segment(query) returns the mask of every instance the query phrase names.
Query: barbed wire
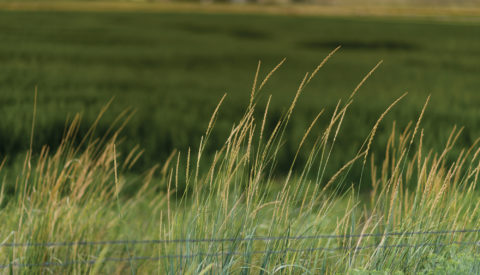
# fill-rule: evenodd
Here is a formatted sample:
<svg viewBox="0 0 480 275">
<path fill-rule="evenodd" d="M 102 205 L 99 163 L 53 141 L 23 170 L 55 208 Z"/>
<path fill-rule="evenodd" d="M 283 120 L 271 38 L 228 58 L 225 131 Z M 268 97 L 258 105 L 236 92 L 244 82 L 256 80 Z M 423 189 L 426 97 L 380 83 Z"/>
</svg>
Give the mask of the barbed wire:
<svg viewBox="0 0 480 275">
<path fill-rule="evenodd" d="M 158 261 L 166 259 L 184 259 L 200 257 L 204 258 L 226 256 L 235 256 L 259 254 L 309 253 L 312 253 L 320 251 L 326 251 L 351 250 L 355 252 L 367 249 L 383 249 L 414 248 L 427 247 L 431 246 L 438 247 L 443 247 L 451 245 L 469 246 L 474 245 L 480 246 L 480 242 L 450 242 L 446 243 L 431 243 L 409 244 L 385 245 L 348 246 L 330 247 L 323 247 L 300 249 L 289 248 L 280 250 L 268 250 L 244 252 L 236 252 L 232 251 L 228 252 L 204 253 L 184 254 L 170 254 L 153 257 L 147 256 L 143 256 L 120 258 L 109 258 L 86 260 L 70 260 L 62 262 L 25 263 L 19 263 L 13 262 L 9 264 L 0 265 L 0 269 L 3 269 L 13 267 L 21 268 L 36 267 L 64 267 L 74 265 L 93 265 L 98 263 L 115 262 L 153 261 Z"/>
<path fill-rule="evenodd" d="M 427 231 L 399 232 L 376 233 L 356 234 L 332 235 L 319 235 L 297 236 L 257 236 L 242 238 L 213 238 L 191 239 L 174 239 L 132 240 L 121 240 L 99 241 L 87 241 L 65 242 L 21 243 L 0 243 L 0 247 L 30 247 L 34 246 L 39 247 L 81 246 L 108 245 L 120 245 L 155 244 L 178 243 L 200 243 L 207 242 L 211 243 L 228 242 L 268 241 L 287 240 L 329 239 L 343 239 L 362 238 L 379 237 L 400 236 L 405 237 L 417 235 L 441 235 L 467 233 L 480 233 L 480 229 L 464 229 L 460 230 Z"/>
</svg>

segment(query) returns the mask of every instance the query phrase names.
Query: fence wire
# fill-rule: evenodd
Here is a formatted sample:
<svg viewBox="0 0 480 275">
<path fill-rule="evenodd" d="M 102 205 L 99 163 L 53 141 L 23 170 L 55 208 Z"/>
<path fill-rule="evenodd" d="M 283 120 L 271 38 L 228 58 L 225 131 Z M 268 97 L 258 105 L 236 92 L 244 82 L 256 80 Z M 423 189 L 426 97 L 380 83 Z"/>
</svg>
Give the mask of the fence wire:
<svg viewBox="0 0 480 275">
<path fill-rule="evenodd" d="M 8 264 L 0 264 L 0 269 L 15 267 L 18 268 L 41 267 L 64 267 L 74 265 L 93 265 L 98 263 L 115 262 L 156 261 L 168 259 L 186 259 L 199 257 L 204 258 L 208 258 L 228 256 L 237 256 L 253 254 L 268 254 L 301 253 L 312 253 L 321 251 L 328 252 L 343 250 L 352 252 L 356 252 L 367 249 L 394 249 L 407 248 L 434 247 L 443 247 L 451 245 L 470 246 L 476 246 L 480 247 L 480 241 L 472 242 L 462 242 L 453 241 L 446 243 L 430 243 L 408 244 L 384 245 L 379 244 L 362 246 L 358 243 L 352 246 L 322 247 L 314 247 L 302 249 L 287 248 L 280 250 L 266 250 L 242 252 L 228 251 L 209 253 L 177 254 L 167 254 L 154 257 L 150 256 L 141 256 L 122 258 L 100 258 L 88 260 L 68 260 L 60 262 L 56 262 L 52 261 L 39 263 L 26 263 L 12 262 Z M 8 248 L 23 247 L 62 247 L 85 246 L 118 245 L 160 244 L 183 243 L 214 243 L 237 242 L 292 240 L 337 239 L 349 239 L 398 236 L 407 237 L 418 235 L 440 235 L 474 233 L 480 233 L 480 229 L 463 229 L 459 230 L 423 231 L 377 233 L 333 235 L 290 236 L 257 236 L 242 238 L 226 238 L 182 239 L 132 240 L 92 241 L 62 242 L 26 243 L 0 243 L 0 247 Z"/>
<path fill-rule="evenodd" d="M 184 243 L 214 243 L 237 242 L 262 241 L 295 240 L 329 239 L 347 239 L 360 238 L 383 237 L 398 236 L 405 237 L 417 235 L 444 235 L 451 234 L 474 233 L 480 233 L 480 229 L 464 229 L 460 230 L 427 231 L 400 232 L 378 233 L 355 234 L 333 235 L 319 235 L 297 236 L 257 236 L 242 238 L 213 238 L 191 239 L 169 239 L 139 240 L 121 240 L 99 241 L 87 241 L 65 242 L 54 242 L 32 243 L 0 243 L 0 247 L 50 247 L 73 246 L 117 245 L 130 245 L 153 244 Z"/>
<path fill-rule="evenodd" d="M 452 245 L 469 246 L 475 245 L 480 246 L 480 242 L 450 242 L 446 243 L 432 243 L 410 244 L 384 245 L 351 246 L 327 247 L 321 247 L 301 249 L 296 249 L 290 248 L 279 250 L 268 250 L 244 252 L 235 252 L 233 251 L 210 253 L 178 254 L 170 254 L 153 257 L 147 256 L 143 256 L 120 258 L 101 258 L 89 260 L 69 260 L 61 262 L 26 263 L 20 263 L 14 262 L 7 264 L 0 265 L 0 269 L 15 267 L 18 268 L 45 267 L 63 267 L 75 265 L 93 265 L 98 263 L 117 262 L 155 261 L 170 259 L 186 259 L 199 257 L 202 258 L 211 258 L 227 256 L 237 256 L 246 255 L 265 254 L 269 255 L 274 254 L 299 253 L 313 253 L 321 251 L 334 252 L 334 251 L 343 250 L 354 252 L 356 252 L 367 249 L 397 249 L 404 248 L 437 247 L 443 247 Z"/>
</svg>

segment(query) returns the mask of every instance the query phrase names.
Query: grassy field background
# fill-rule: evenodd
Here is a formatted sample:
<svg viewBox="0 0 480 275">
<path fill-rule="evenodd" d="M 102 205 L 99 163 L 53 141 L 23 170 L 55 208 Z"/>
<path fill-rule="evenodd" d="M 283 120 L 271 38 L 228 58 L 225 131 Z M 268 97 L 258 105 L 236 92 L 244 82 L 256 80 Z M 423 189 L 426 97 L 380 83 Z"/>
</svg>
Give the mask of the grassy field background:
<svg viewBox="0 0 480 275">
<path fill-rule="evenodd" d="M 260 102 L 264 104 L 269 94 L 273 95 L 270 116 L 279 118 L 291 101 L 305 72 L 312 71 L 323 57 L 340 44 L 342 48 L 321 71 L 300 99 L 292 122 L 286 133 L 286 143 L 279 158 L 280 168 L 287 167 L 306 128 L 314 117 L 323 107 L 330 114 L 340 98 L 346 98 L 366 73 L 380 60 L 385 61 L 361 89 L 341 131 L 336 152 L 331 161 L 332 167 L 336 167 L 356 153 L 378 117 L 389 104 L 407 90 L 410 95 L 380 124 L 374 148 L 383 148 L 394 119 L 400 128 L 417 117 L 428 95 L 432 95 L 431 103 L 425 115 L 423 126 L 430 134 L 425 143 L 439 149 L 445 142 L 450 129 L 459 122 L 466 127 L 460 139 L 461 145 L 469 146 L 480 133 L 478 127 L 480 112 L 476 104 L 480 99 L 479 88 L 480 28 L 477 22 L 438 21 L 356 17 L 326 17 L 222 14 L 148 13 L 136 12 L 0 11 L 0 103 L 0 154 L 12 160 L 29 147 L 35 85 L 39 90 L 34 148 L 47 144 L 54 146 L 60 142 L 66 118 L 78 112 L 83 113 L 84 127 L 80 130 L 85 132 L 105 104 L 114 97 L 114 101 L 97 128 L 97 134 L 103 135 L 117 116 L 128 107 L 138 111 L 125 129 L 124 151 L 137 144 L 146 149 L 139 165 L 140 169 L 164 161 L 175 147 L 184 152 L 199 141 L 214 108 L 224 93 L 228 93 L 212 138 L 212 145 L 219 142 L 231 131 L 231 122 L 242 115 L 246 106 L 258 60 L 262 61 L 261 77 L 285 57 L 286 62 L 265 87 Z M 330 117 L 322 116 L 319 124 L 326 124 Z M 274 122 L 266 128 L 273 129 Z"/>
<path fill-rule="evenodd" d="M 0 270 L 14 274 L 70 273 L 75 274 L 277 274 L 479 274 L 478 248 L 480 217 L 477 182 L 480 175 L 478 129 L 480 30 L 478 20 L 453 17 L 329 17 L 270 14 L 136 11 L 78 11 L 48 8 L 44 10 L 0 11 L 0 157 L 8 160 L 0 162 Z M 306 71 L 311 72 L 338 44 L 342 46 L 311 81 L 302 82 Z M 380 59 L 384 61 L 352 98 L 351 93 Z M 260 81 L 284 58 L 288 59 L 260 90 Z M 122 132 L 118 130 L 132 109 L 137 111 Z M 259 59 L 262 63 L 256 85 L 252 85 Z M 99 121 L 97 116 L 111 99 L 115 98 Z M 465 126 L 462 134 L 460 129 L 451 131 L 454 125 Z M 228 92 L 218 111 L 214 108 Z M 82 113 L 81 124 L 74 114 Z M 424 113 L 427 96 L 432 96 Z M 369 192 L 359 192 L 359 184 Z"/>
</svg>

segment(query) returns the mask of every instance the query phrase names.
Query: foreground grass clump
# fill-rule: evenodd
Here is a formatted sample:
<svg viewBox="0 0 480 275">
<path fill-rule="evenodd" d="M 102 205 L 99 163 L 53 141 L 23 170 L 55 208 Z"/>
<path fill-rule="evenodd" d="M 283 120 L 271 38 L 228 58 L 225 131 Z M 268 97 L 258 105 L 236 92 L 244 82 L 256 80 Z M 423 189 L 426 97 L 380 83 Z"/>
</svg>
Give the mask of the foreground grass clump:
<svg viewBox="0 0 480 275">
<path fill-rule="evenodd" d="M 93 130 L 79 142 L 74 142 L 79 120 L 74 120 L 60 146 L 53 153 L 46 147 L 35 158 L 28 152 L 22 172 L 18 174 L 13 197 L 1 196 L 0 264 L 3 271 L 22 274 L 43 273 L 82 273 L 198 274 L 239 273 L 243 274 L 298 273 L 326 274 L 347 273 L 434 273 L 443 268 L 476 272 L 479 268 L 475 260 L 480 215 L 476 189 L 479 171 L 479 148 L 476 143 L 460 152 L 453 162 L 451 151 L 461 131 L 453 130 L 443 152 L 429 151 L 422 147 L 424 133 L 420 126 L 422 112 L 417 122 L 401 132 L 393 130 L 379 166 L 370 153 L 377 127 L 385 115 L 400 99 L 394 102 L 372 127 L 372 131 L 356 154 L 331 177 L 325 174 L 329 158 L 336 145 L 337 135 L 362 81 L 344 104 L 340 101 L 331 116 L 330 123 L 323 129 L 314 126 L 322 110 L 306 130 L 297 152 L 305 149 L 309 156 L 305 163 L 297 163 L 296 155 L 285 178 L 275 175 L 277 156 L 282 149 L 285 131 L 293 114 L 298 97 L 324 63 L 305 76 L 290 106 L 276 123 L 273 131 L 267 133 L 265 125 L 269 119 L 269 103 L 257 119 L 257 94 L 275 69 L 261 82 L 255 78 L 250 101 L 243 117 L 233 125 L 231 133 L 223 144 L 208 144 L 222 100 L 215 110 L 205 134 L 201 139 L 198 152 L 174 153 L 160 169 L 153 168 L 145 174 L 140 188 L 134 191 L 129 186 L 133 180 L 126 172 L 141 154 L 135 150 L 125 157 L 117 153 L 118 131 L 103 139 L 93 139 Z M 345 182 L 346 176 L 355 164 L 366 171 L 357 183 Z M 218 146 L 214 158 L 203 161 L 203 154 L 206 146 Z M 371 189 L 370 194 L 362 194 L 354 187 L 363 181 L 369 182 Z M 303 148 L 305 139 L 314 139 L 313 148 Z"/>
</svg>

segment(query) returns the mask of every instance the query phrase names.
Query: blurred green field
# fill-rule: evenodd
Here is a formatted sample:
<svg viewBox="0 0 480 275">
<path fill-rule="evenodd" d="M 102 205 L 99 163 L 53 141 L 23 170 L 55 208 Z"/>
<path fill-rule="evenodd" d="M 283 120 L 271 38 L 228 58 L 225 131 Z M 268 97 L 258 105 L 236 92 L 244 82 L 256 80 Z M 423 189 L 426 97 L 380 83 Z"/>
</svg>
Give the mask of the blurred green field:
<svg viewBox="0 0 480 275">
<path fill-rule="evenodd" d="M 231 122 L 241 116 L 247 104 L 257 61 L 262 60 L 262 77 L 286 56 L 287 61 L 263 89 L 261 102 L 265 103 L 269 93 L 274 95 L 269 116 L 280 117 L 290 103 L 305 72 L 313 70 L 323 57 L 340 44 L 342 48 L 319 73 L 300 99 L 287 135 L 280 166 L 290 163 L 306 127 L 323 107 L 330 115 L 339 98 L 346 98 L 366 73 L 381 59 L 385 62 L 360 90 L 342 128 L 331 164 L 335 169 L 353 156 L 367 136 L 376 120 L 389 104 L 406 91 L 410 93 L 385 119 L 378 131 L 373 148 L 381 153 L 394 119 L 401 128 L 417 118 L 428 95 L 432 97 L 422 124 L 428 134 L 425 141 L 429 146 L 443 147 L 451 128 L 458 123 L 466 127 L 459 141 L 461 145 L 468 146 L 479 136 L 480 108 L 480 22 L 432 21 L 417 19 L 357 18 L 257 15 L 118 12 L 0 11 L 0 156 L 14 159 L 29 148 L 34 94 L 34 86 L 38 86 L 37 119 L 34 140 L 34 149 L 46 144 L 54 146 L 60 142 L 66 118 L 78 112 L 83 113 L 83 132 L 89 127 L 102 107 L 114 96 L 114 101 L 96 130 L 99 135 L 104 134 L 118 114 L 130 107 L 138 110 L 124 131 L 125 138 L 121 151 L 138 144 L 146 151 L 139 165 L 141 169 L 165 160 L 174 148 L 184 151 L 198 143 L 213 110 L 224 93 L 228 93 L 211 140 L 212 145 L 224 139 L 231 129 Z M 331 116 L 323 115 L 320 124 L 325 125 Z"/>
</svg>

